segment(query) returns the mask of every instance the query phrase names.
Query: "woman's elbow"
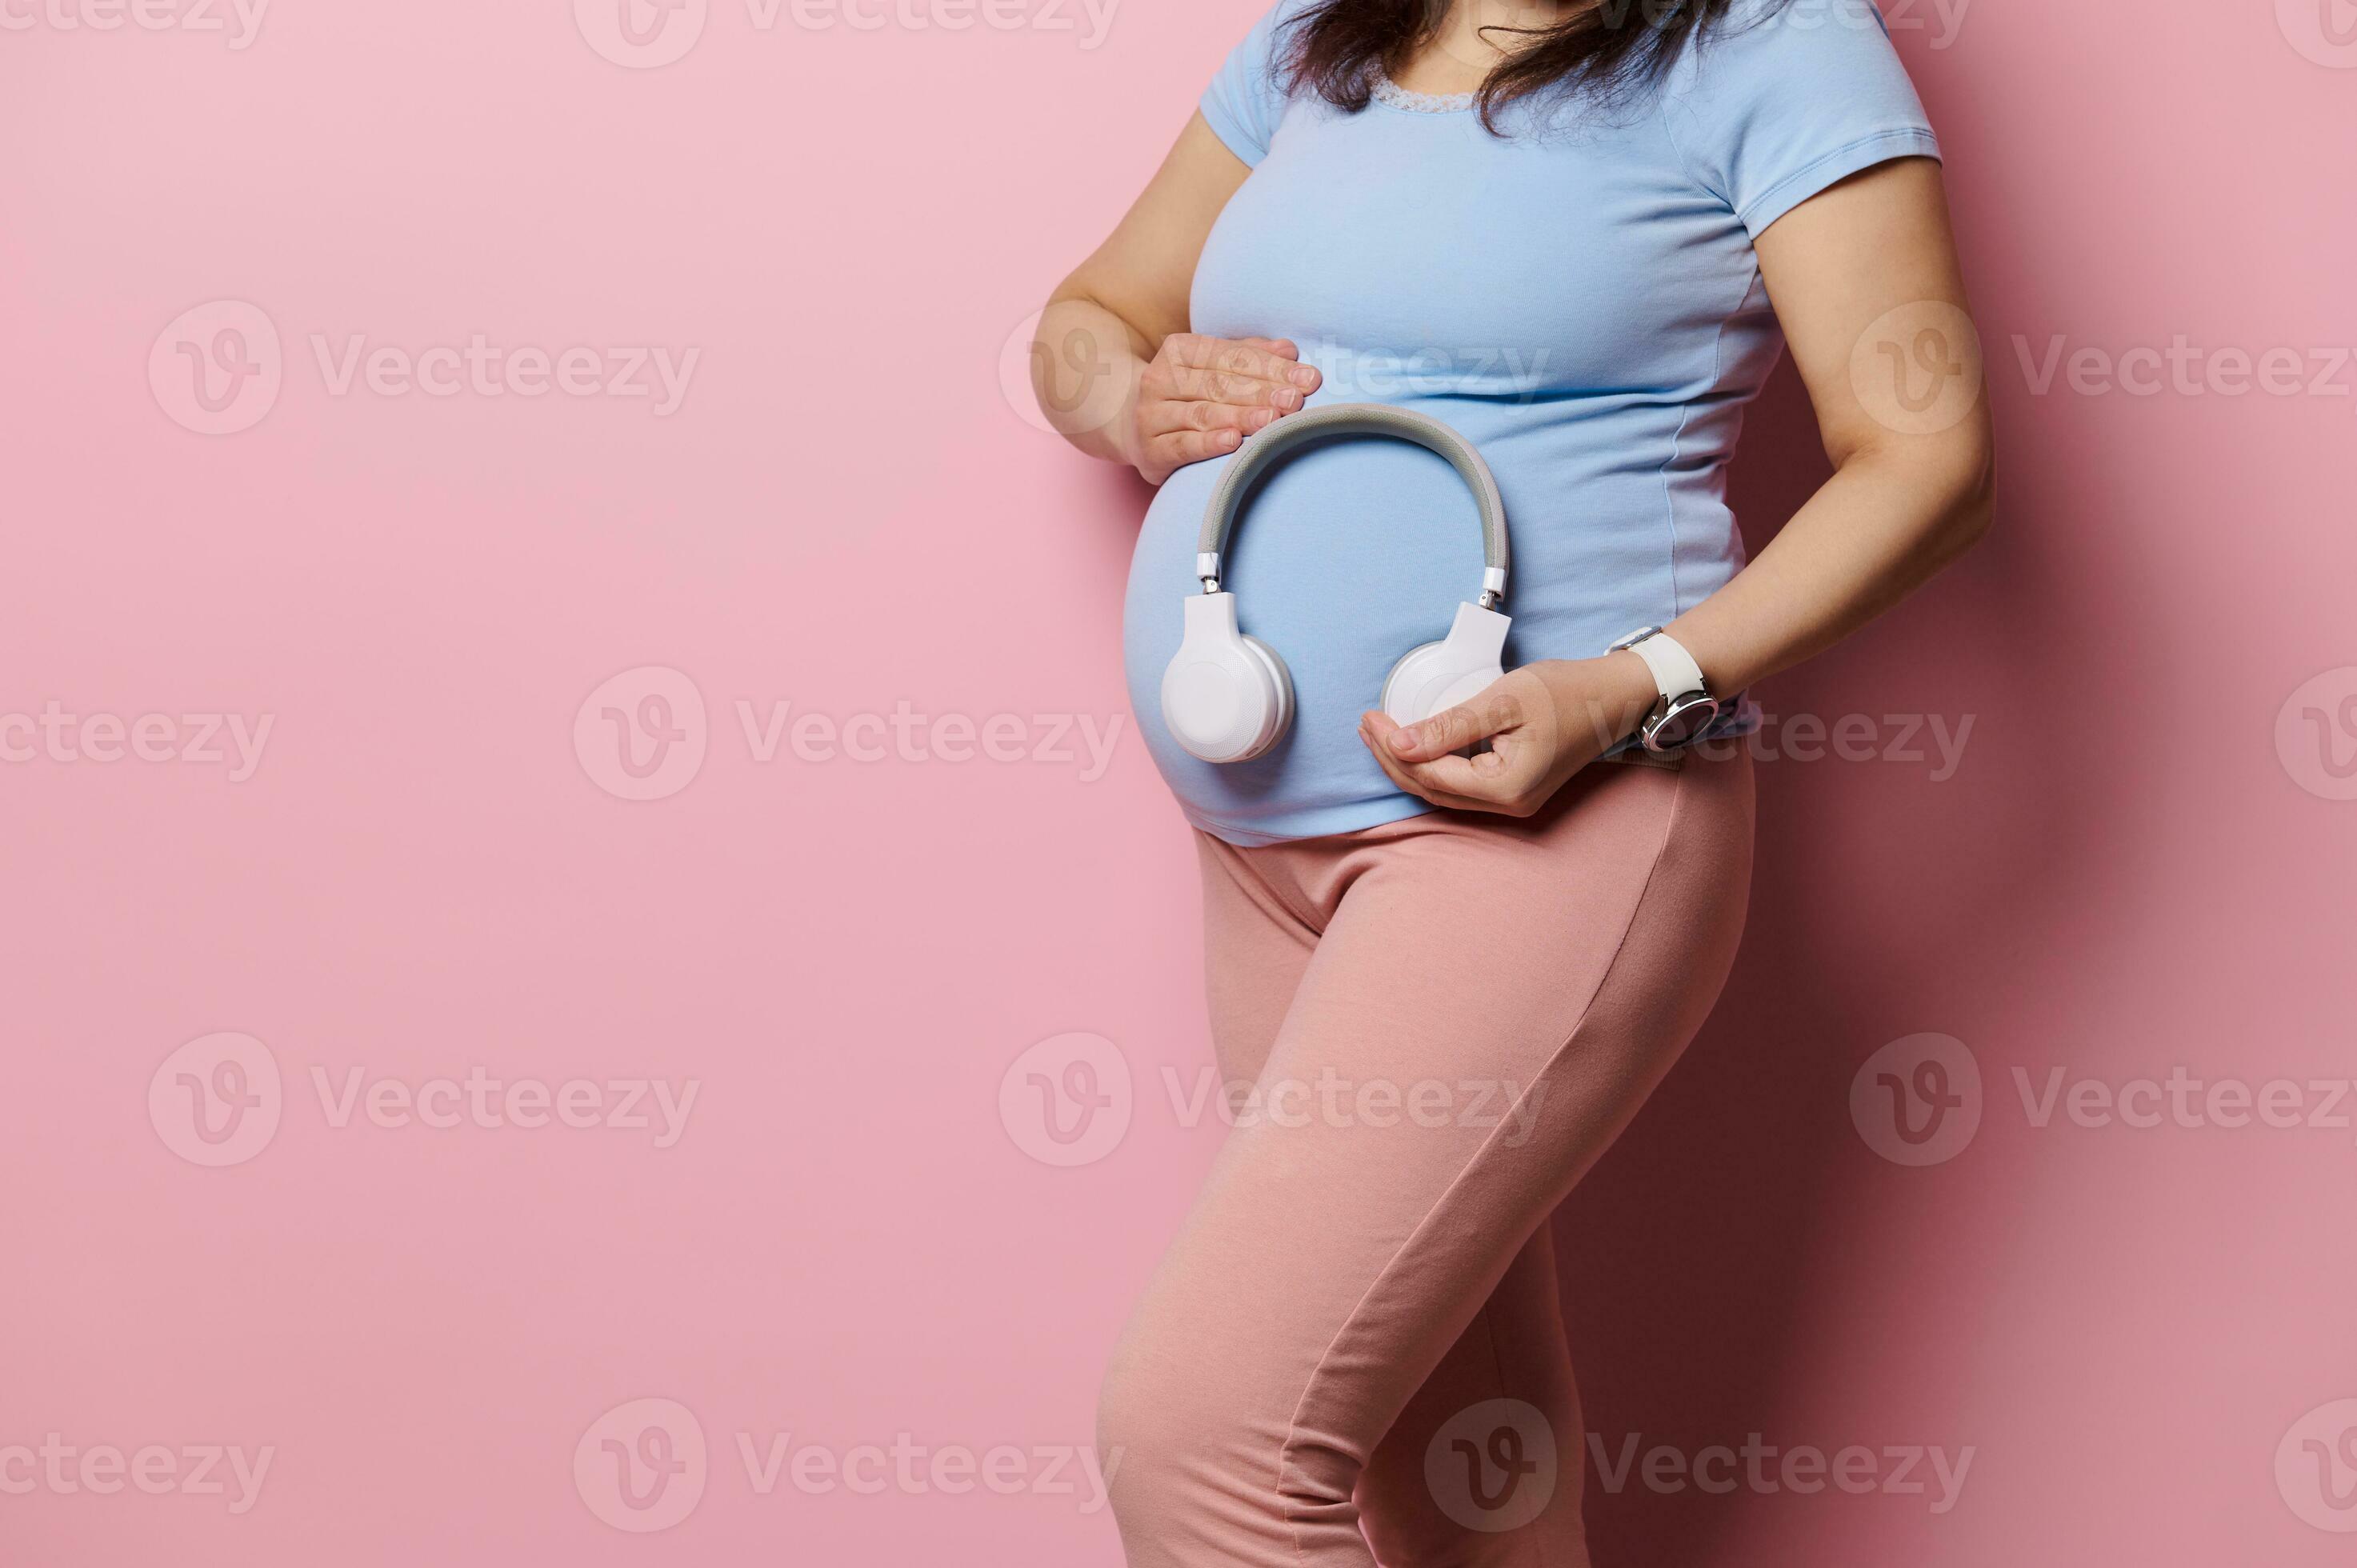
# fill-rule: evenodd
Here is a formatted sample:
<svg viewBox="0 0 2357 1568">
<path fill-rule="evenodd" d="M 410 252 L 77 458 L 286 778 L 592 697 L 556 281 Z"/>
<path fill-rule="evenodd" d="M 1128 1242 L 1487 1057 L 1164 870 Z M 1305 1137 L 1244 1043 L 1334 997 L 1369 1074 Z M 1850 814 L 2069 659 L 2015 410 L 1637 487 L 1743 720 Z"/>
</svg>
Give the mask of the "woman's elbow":
<svg viewBox="0 0 2357 1568">
<path fill-rule="evenodd" d="M 1941 531 L 1948 560 L 1962 555 L 1986 536 L 1995 516 L 1996 462 L 1993 435 L 1983 422 L 1974 422 L 1965 428 L 1953 457 L 1943 527 Z"/>
<path fill-rule="evenodd" d="M 1973 419 L 1942 432 L 1900 435 L 1882 431 L 1834 456 L 1837 470 L 1859 462 L 1862 472 L 1878 474 L 1913 520 L 1919 556 L 1936 571 L 1965 553 L 1986 534 L 1994 517 L 1995 460 L 1993 439 L 1986 420 Z"/>
</svg>

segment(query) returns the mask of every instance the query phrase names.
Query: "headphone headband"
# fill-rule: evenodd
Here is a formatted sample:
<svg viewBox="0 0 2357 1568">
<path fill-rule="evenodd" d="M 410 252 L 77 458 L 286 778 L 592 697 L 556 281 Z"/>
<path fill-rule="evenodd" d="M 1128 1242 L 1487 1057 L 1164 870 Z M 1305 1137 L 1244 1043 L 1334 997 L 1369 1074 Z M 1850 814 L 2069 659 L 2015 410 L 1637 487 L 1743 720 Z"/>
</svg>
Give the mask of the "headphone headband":
<svg viewBox="0 0 2357 1568">
<path fill-rule="evenodd" d="M 1482 529 L 1485 566 L 1482 607 L 1490 608 L 1503 593 L 1509 564 L 1509 548 L 1502 500 L 1492 475 L 1477 449 L 1448 425 L 1424 414 L 1382 403 L 1336 404 L 1278 419 L 1248 440 L 1231 462 L 1211 499 L 1199 539 L 1198 572 L 1208 593 L 1217 593 L 1222 557 L 1248 488 L 1283 456 L 1309 442 L 1331 435 L 1376 435 L 1406 440 L 1447 458 L 1475 498 Z"/>
</svg>

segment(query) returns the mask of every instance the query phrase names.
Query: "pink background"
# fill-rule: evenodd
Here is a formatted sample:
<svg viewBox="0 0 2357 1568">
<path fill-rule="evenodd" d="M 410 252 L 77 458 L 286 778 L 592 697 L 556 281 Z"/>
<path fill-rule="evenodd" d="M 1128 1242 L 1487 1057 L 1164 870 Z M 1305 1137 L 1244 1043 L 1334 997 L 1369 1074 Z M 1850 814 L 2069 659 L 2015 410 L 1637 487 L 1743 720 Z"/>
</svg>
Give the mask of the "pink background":
<svg viewBox="0 0 2357 1568">
<path fill-rule="evenodd" d="M 650 70 L 601 59 L 564 4 L 277 0 L 254 35 L 33 25 L 0 33 L 0 344 L 7 468 L 0 714 L 272 715 L 259 765 L 98 759 L 44 745 L 0 766 L 8 1090 L 0 1100 L 0 1444 L 274 1450 L 260 1497 L 0 1489 L 0 1551 L 26 1565 L 728 1562 L 1114 1563 L 1112 1520 L 1070 1495 L 755 1490 L 737 1443 L 1048 1448 L 1087 1442 L 1101 1359 L 1220 1137 L 1174 1114 L 1160 1075 L 1205 1063 L 1189 843 L 1130 727 L 1117 667 L 1118 592 L 1143 488 L 1043 435 L 1002 392 L 1009 340 L 1137 188 L 1259 0 L 1125 5 L 1096 48 L 1079 30 L 805 27 L 714 0 L 685 58 Z M 1762 694 L 1776 714 L 1971 716 L 1964 762 L 1766 762 L 1750 938 L 1727 996 L 1680 1072 L 1560 1220 L 1567 1299 L 1592 1424 L 1606 1444 L 1974 1446 L 1962 1498 L 1626 1491 L 1590 1504 L 1601 1563 L 2327 1563 L 2352 1543 L 2302 1520 L 2275 1455 L 2307 1412 L 2357 1394 L 2357 1132 L 2031 1123 L 2012 1080 L 2349 1077 L 2352 850 L 2357 822 L 2291 697 L 2310 681 L 2350 720 L 2353 372 L 2329 396 L 2034 393 L 2015 347 L 2342 349 L 2357 342 L 2349 273 L 2357 73 L 2297 0 L 2191 13 L 2122 1 L 1974 7 L 1953 30 L 1918 0 L 1896 35 L 1942 132 L 2002 432 L 2000 532 L 1902 615 Z M 475 332 L 503 348 L 699 350 L 686 400 L 334 392 L 311 345 L 464 346 Z M 312 1083 L 463 1078 L 698 1081 L 684 1131 L 335 1122 Z M 1027 757 L 1064 716 L 1124 726 L 1102 778 L 1082 761 L 759 759 L 736 705 L 1017 718 Z M 1925 1031 L 1964 1041 L 1985 1085 L 1979 1132 L 1953 1160 L 1915 1169 L 1878 1157 L 1848 1114 L 1851 1077 L 1883 1045 Z M 606 1411 L 643 1397 L 683 1404 L 710 1444 L 702 1499 L 663 1537 L 610 1529 L 575 1478 L 575 1448 Z M 1135 1085 L 1127 1133 L 1083 1166 L 1045 1164 L 998 1108 L 1001 1074 L 1033 1043 L 1074 1031 L 1110 1040 Z M 182 1044 L 224 1030 L 261 1041 L 284 1086 L 280 1125 L 251 1159 L 209 1169 L 149 1081 Z M 259 424 L 209 436 L 174 421 L 175 317 L 225 299 L 269 317 L 283 385 Z M 705 707 L 669 721 L 705 756 L 683 789 L 640 802 L 576 714 L 601 682 L 648 665 L 680 672 Z M 1756 543 L 1823 474 L 1805 406 L 1788 372 L 1756 417 L 1738 489 Z"/>
</svg>

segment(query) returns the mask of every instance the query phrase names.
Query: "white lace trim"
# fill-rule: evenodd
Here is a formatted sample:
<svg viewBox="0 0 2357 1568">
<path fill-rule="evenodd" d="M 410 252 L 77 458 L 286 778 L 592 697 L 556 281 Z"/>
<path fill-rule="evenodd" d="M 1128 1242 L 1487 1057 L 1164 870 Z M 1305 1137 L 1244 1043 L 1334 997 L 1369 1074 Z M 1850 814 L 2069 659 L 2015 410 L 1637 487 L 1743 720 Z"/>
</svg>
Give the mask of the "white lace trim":
<svg viewBox="0 0 2357 1568">
<path fill-rule="evenodd" d="M 1447 113 L 1466 112 L 1473 107 L 1477 95 L 1472 93 L 1438 95 L 1417 92 L 1400 87 L 1384 76 L 1377 76 L 1371 90 L 1373 98 L 1390 106 L 1408 112 L 1426 113 Z"/>
</svg>

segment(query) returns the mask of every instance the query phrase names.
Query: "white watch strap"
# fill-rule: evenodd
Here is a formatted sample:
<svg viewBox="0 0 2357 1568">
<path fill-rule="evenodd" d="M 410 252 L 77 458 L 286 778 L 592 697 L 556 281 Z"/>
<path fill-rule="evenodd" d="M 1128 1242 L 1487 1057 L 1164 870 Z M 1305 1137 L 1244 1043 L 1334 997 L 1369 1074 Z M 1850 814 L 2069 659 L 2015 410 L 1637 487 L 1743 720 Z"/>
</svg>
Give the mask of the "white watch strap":
<svg viewBox="0 0 2357 1568">
<path fill-rule="evenodd" d="M 1646 662 L 1661 696 L 1669 699 L 1708 690 L 1702 671 L 1687 650 L 1666 633 L 1656 633 L 1632 645 L 1630 650 Z"/>
</svg>

